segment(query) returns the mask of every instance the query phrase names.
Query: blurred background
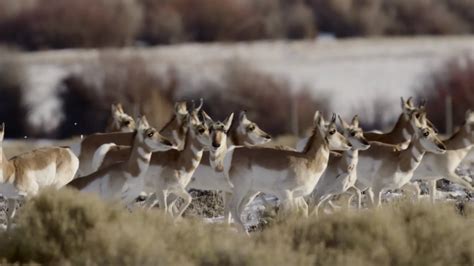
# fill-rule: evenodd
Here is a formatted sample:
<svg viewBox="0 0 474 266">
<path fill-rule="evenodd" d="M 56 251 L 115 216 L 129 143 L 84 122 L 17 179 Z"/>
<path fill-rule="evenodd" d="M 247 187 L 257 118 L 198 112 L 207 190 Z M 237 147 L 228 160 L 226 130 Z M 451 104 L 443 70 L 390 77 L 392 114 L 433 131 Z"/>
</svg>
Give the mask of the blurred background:
<svg viewBox="0 0 474 266">
<path fill-rule="evenodd" d="M 170 118 L 174 101 L 204 98 L 205 109 L 213 118 L 222 119 L 232 112 L 248 109 L 248 116 L 272 135 L 304 135 L 310 125 L 314 111 L 337 112 L 348 120 L 355 114 L 360 114 L 365 129 L 388 130 L 400 113 L 400 97 L 414 96 L 418 100 L 426 98 L 431 119 L 443 133 L 461 123 L 466 110 L 474 105 L 474 1 L 469 0 L 0 0 L 0 120 L 7 122 L 6 138 L 21 138 L 63 139 L 104 130 L 110 115 L 110 104 L 121 101 L 126 112 L 136 116 L 145 113 L 153 125 L 159 128 Z M 447 116 L 454 118 L 452 123 L 447 123 Z"/>
</svg>

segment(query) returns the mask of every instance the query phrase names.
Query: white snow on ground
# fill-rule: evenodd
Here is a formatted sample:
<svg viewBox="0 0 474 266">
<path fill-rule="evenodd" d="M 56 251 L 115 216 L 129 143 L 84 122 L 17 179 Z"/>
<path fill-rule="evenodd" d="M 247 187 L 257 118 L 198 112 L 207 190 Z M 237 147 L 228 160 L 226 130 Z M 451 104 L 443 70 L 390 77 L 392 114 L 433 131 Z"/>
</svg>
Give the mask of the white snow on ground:
<svg viewBox="0 0 474 266">
<path fill-rule="evenodd" d="M 354 39 L 336 40 L 328 39 L 292 42 L 282 41 L 222 44 L 186 44 L 148 48 L 129 48 L 106 51 L 118 57 L 123 56 L 137 55 L 141 56 L 155 67 L 156 71 L 166 71 L 171 65 L 179 70 L 191 83 L 209 79 L 218 81 L 224 63 L 234 60 L 241 60 L 261 70 L 287 79 L 297 87 L 305 86 L 311 89 L 316 96 L 321 93 L 331 95 L 334 111 L 350 116 L 355 108 L 366 105 L 370 106 L 373 100 L 381 96 L 389 103 L 394 115 L 398 114 L 399 97 L 413 95 L 413 89 L 418 87 L 425 74 L 450 57 L 465 54 L 474 55 L 474 37 L 460 37 L 383 38 L 377 39 Z M 51 72 L 47 65 L 67 71 L 77 71 L 85 63 L 96 63 L 101 53 L 97 50 L 63 50 L 21 54 L 22 61 L 27 65 L 40 66 L 33 74 L 49 80 L 51 85 L 59 80 L 59 75 Z"/>
</svg>

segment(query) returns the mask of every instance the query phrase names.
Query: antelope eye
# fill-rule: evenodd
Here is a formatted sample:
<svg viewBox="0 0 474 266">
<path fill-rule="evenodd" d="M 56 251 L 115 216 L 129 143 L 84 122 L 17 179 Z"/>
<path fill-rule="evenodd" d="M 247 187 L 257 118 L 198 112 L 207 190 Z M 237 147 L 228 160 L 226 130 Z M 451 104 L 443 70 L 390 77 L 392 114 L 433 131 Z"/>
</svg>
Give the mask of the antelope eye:
<svg viewBox="0 0 474 266">
<path fill-rule="evenodd" d="M 155 132 L 150 132 L 149 134 L 148 132 L 148 137 L 150 137 L 150 138 L 154 136 Z"/>
<path fill-rule="evenodd" d="M 424 131 L 423 134 L 424 137 L 428 137 L 430 134 L 430 132 L 428 131 Z"/>
<path fill-rule="evenodd" d="M 248 127 L 248 131 L 252 131 L 255 130 L 255 126 L 253 125 L 249 125 Z"/>
<path fill-rule="evenodd" d="M 199 134 L 203 134 L 205 131 L 205 129 L 201 127 L 199 129 L 198 127 L 198 132 Z"/>
<path fill-rule="evenodd" d="M 330 135 L 334 135 L 336 132 L 336 130 L 334 129 L 330 130 L 329 133 Z"/>
<path fill-rule="evenodd" d="M 356 132 L 353 131 L 353 133 L 352 131 L 350 135 L 353 137 L 356 135 Z"/>
<path fill-rule="evenodd" d="M 128 121 L 125 121 L 122 123 L 126 126 L 130 125 L 130 121 L 126 120 Z"/>
</svg>

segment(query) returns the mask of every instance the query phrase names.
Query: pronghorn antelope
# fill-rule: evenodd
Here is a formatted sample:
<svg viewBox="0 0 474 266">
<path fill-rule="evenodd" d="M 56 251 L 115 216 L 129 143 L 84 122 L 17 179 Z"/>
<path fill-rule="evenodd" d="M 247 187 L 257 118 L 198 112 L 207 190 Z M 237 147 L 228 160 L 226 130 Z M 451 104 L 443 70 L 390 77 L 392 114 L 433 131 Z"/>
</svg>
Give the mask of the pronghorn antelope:
<svg viewBox="0 0 474 266">
<path fill-rule="evenodd" d="M 0 180 L 1 194 L 8 199 L 7 228 L 11 225 L 11 219 L 14 215 L 18 196 L 33 196 L 37 194 L 40 189 L 50 186 L 56 188 L 61 188 L 73 179 L 79 165 L 79 161 L 70 148 L 62 147 L 51 147 L 41 148 L 22 154 L 16 156 L 8 160 L 4 154 L 2 144 L 0 147 L 0 159 L 1 169 Z M 3 123 L 0 127 L 0 143 L 3 142 L 5 126 Z"/>
<path fill-rule="evenodd" d="M 204 149 L 211 149 L 211 145 L 218 146 L 221 144 L 211 139 L 207 125 L 201 121 L 196 115 L 190 115 L 187 122 L 188 128 L 183 151 L 172 151 L 153 154 L 150 168 L 147 177 L 147 188 L 152 190 L 148 192 L 155 192 L 159 204 L 167 214 L 168 210 L 168 195 L 173 194 L 184 199 L 184 203 L 178 211 L 176 218 L 180 218 L 193 199 L 187 191 L 186 187 L 199 164 L 202 158 Z M 151 202 L 151 197 L 147 201 L 147 206 L 152 207 L 155 202 Z M 227 121 L 232 121 L 228 117 Z"/>
<path fill-rule="evenodd" d="M 104 199 L 120 199 L 127 205 L 133 202 L 144 188 L 144 177 L 149 167 L 152 152 L 172 149 L 175 148 L 171 142 L 160 135 L 156 129 L 150 127 L 144 115 L 138 122 L 138 127 L 134 134 L 133 146 L 129 152 L 128 160 L 110 165 L 97 171 L 85 177 L 77 178 L 68 184 L 68 187 L 72 187 L 84 192 L 97 193 Z"/>
<path fill-rule="evenodd" d="M 363 132 L 359 125 L 359 120 L 357 115 L 353 119 L 351 124 L 347 124 L 341 117 L 339 117 L 343 130 L 343 134 L 349 141 L 352 145 L 351 149 L 346 151 L 341 155 L 335 155 L 331 154 L 329 160 L 326 170 L 317 184 L 310 197 L 310 203 L 315 206 L 314 211 L 317 215 L 320 206 L 334 195 L 336 195 L 344 193 L 350 189 L 354 190 L 358 197 L 358 206 L 360 209 L 361 194 L 360 190 L 355 187 L 357 176 L 356 167 L 357 169 L 359 150 L 366 150 L 371 146 L 364 137 Z"/>
<path fill-rule="evenodd" d="M 228 150 L 234 147 L 259 145 L 267 143 L 271 140 L 271 136 L 258 127 L 258 125 L 248 119 L 244 111 L 240 113 L 237 123 L 232 123 L 232 120 L 227 120 L 223 123 L 214 121 L 203 111 L 203 116 L 205 121 L 209 128 L 213 142 L 213 147 L 210 151 L 203 154 L 203 158 L 195 173 L 188 187 L 194 189 L 209 190 L 219 190 L 231 192 L 231 187 L 228 182 L 227 177 L 223 174 L 224 170 L 224 159 Z M 220 140 L 220 144 L 217 148 L 214 144 Z"/>
<path fill-rule="evenodd" d="M 348 150 L 351 146 L 347 139 L 337 131 L 335 114 L 331 123 L 326 126 L 323 116 L 316 112 L 314 118 L 314 131 L 303 152 L 259 147 L 246 147 L 236 148 L 228 152 L 224 160 L 225 170 L 234 186 L 230 206 L 232 216 L 241 227 L 245 229 L 240 216 L 241 212 L 247 203 L 247 199 L 253 197 L 256 193 L 261 192 L 277 196 L 282 203 L 283 210 L 293 209 L 293 199 L 309 195 L 313 190 L 323 172 L 327 166 L 330 150 Z"/>
<path fill-rule="evenodd" d="M 135 122 L 133 118 L 129 115 L 124 112 L 122 105 L 120 103 L 116 104 L 112 104 L 111 107 L 111 111 L 112 115 L 111 122 L 107 128 L 106 127 L 106 132 L 133 132 L 135 129 Z"/>
<path fill-rule="evenodd" d="M 370 142 L 375 141 L 383 143 L 392 144 L 397 144 L 404 143 L 411 140 L 411 136 L 414 134 L 413 129 L 411 125 L 410 118 L 410 114 L 419 109 L 424 109 L 424 103 L 418 108 L 414 105 L 411 96 L 406 102 L 402 97 L 401 100 L 402 113 L 399 117 L 394 127 L 391 131 L 387 133 L 367 132 L 364 133 L 365 138 Z M 432 126 L 431 124 L 428 125 Z"/>
<path fill-rule="evenodd" d="M 79 170 L 77 176 L 84 176 L 94 172 L 94 166 L 99 164 L 94 162 L 94 158 L 102 160 L 103 154 L 114 146 L 117 145 L 131 146 L 133 143 L 135 133 L 132 132 L 128 133 L 122 133 L 118 132 L 116 133 L 98 133 L 88 136 L 81 142 L 79 155 L 78 155 L 80 162 Z M 175 104 L 174 116 L 170 120 L 160 131 L 160 135 L 170 140 L 177 148 L 182 147 L 186 129 L 184 121 L 188 113 L 186 105 L 186 102 L 179 102 Z M 202 106 L 202 104 L 197 109 L 199 110 Z"/>
<path fill-rule="evenodd" d="M 401 100 L 402 113 L 399 117 L 396 124 L 392 130 L 388 133 L 369 132 L 365 132 L 364 135 L 368 141 L 376 141 L 381 143 L 394 144 L 398 144 L 405 143 L 410 140 L 412 134 L 413 134 L 410 123 L 409 119 L 410 113 L 418 109 L 414 106 L 411 96 L 406 102 L 402 97 Z M 309 138 L 307 137 L 299 140 L 296 145 L 296 151 L 302 151 L 306 145 Z"/>
<path fill-rule="evenodd" d="M 368 188 L 369 197 L 373 204 L 380 205 L 382 192 L 389 189 L 397 189 L 407 185 L 412 185 L 410 182 L 414 172 L 419 165 L 426 151 L 441 154 L 445 152 L 446 148 L 433 129 L 427 124 L 426 113 L 418 114 L 415 112 L 410 115 L 410 120 L 415 133 L 413 136 L 409 146 L 406 150 L 396 151 L 392 147 L 380 145 L 372 145 L 368 150 L 359 152 L 359 161 L 357 169 L 357 187 L 364 190 Z M 407 187 L 409 190 L 415 187 Z"/>
<path fill-rule="evenodd" d="M 228 177 L 224 172 L 224 159 L 227 152 L 237 146 L 253 146 L 267 143 L 271 140 L 271 136 L 259 128 L 257 124 L 249 120 L 246 115 L 246 112 L 242 111 L 239 116 L 236 122 L 232 123 L 229 130 L 228 120 L 223 123 L 213 121 L 208 115 L 203 112 L 203 116 L 210 130 L 211 138 L 213 140 L 213 147 L 210 152 L 205 152 L 202 159 L 191 180 L 187 187 L 188 189 L 211 190 L 218 190 L 223 192 L 224 212 L 226 219 L 230 220 L 229 203 L 229 199 L 232 192 L 232 185 L 228 179 Z M 220 139 L 221 143 L 218 148 L 214 143 Z M 227 132 L 227 140 L 224 139 Z"/>
<path fill-rule="evenodd" d="M 150 165 L 148 172 L 145 179 L 146 185 L 145 191 L 156 193 L 156 199 L 165 212 L 168 212 L 169 203 L 168 198 L 169 194 L 173 194 L 184 199 L 186 203 L 180 209 L 177 217 L 180 217 L 191 201 L 192 199 L 186 188 L 194 172 L 201 160 L 204 149 L 211 149 L 211 139 L 208 128 L 206 123 L 201 122 L 197 114 L 197 110 L 194 110 L 186 119 L 186 124 L 188 128 L 185 140 L 184 149 L 179 151 L 175 150 L 164 152 L 156 152 L 152 154 Z M 107 152 L 102 163 L 102 167 L 108 165 L 112 162 L 120 161 L 131 151 L 126 147 L 118 147 L 121 149 Z M 155 197 L 148 197 L 146 205 L 151 208 L 154 204 Z M 215 146 L 221 145 L 215 140 Z"/>
<path fill-rule="evenodd" d="M 445 154 L 437 154 L 429 153 L 424 156 L 420 165 L 414 173 L 412 180 L 420 180 L 429 181 L 429 189 L 431 200 L 435 202 L 436 182 L 439 179 L 445 178 L 453 182 L 461 185 L 472 191 L 474 189 L 472 185 L 462 177 L 456 174 L 456 168 L 458 167 L 474 146 L 474 113 L 469 110 L 466 114 L 465 123 L 449 139 L 442 141 L 445 143 L 447 150 Z"/>
</svg>

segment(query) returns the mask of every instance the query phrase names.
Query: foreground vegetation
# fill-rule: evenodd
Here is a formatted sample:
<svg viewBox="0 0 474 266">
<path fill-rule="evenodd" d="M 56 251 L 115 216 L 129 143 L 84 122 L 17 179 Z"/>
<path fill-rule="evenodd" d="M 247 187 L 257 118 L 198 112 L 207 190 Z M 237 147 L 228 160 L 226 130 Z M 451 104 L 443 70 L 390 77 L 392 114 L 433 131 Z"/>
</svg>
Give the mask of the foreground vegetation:
<svg viewBox="0 0 474 266">
<path fill-rule="evenodd" d="M 462 214 L 451 204 L 430 205 L 426 204 L 398 203 L 375 210 L 353 211 L 343 211 L 310 219 L 294 218 L 273 225 L 248 237 L 224 225 L 214 224 L 203 224 L 200 220 L 187 218 L 175 223 L 157 211 L 142 212 L 138 210 L 130 213 L 115 205 L 106 204 L 96 198 L 66 190 L 58 191 L 47 191 L 26 203 L 17 216 L 17 228 L 0 236 L 0 258 L 7 262 L 58 264 L 155 265 L 159 264 L 190 265 L 301 265 L 319 264 L 324 265 L 405 265 L 410 264 L 465 265 L 474 263 L 474 253 L 473 208 L 468 205 L 463 208 Z"/>
</svg>

